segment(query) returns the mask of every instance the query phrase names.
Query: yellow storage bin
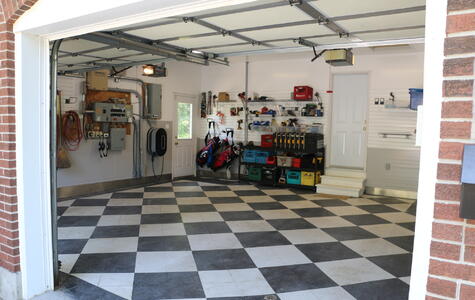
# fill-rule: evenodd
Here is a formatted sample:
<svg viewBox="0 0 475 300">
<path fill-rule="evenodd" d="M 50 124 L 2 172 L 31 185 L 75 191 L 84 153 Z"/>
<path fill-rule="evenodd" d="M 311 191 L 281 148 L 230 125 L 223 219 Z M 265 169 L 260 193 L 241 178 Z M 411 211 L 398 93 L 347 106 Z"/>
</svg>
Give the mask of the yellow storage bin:
<svg viewBox="0 0 475 300">
<path fill-rule="evenodd" d="M 306 172 L 302 171 L 301 174 L 301 184 L 307 186 L 313 186 L 316 184 L 320 183 L 320 172 Z M 315 180 L 316 177 L 316 182 Z"/>
</svg>

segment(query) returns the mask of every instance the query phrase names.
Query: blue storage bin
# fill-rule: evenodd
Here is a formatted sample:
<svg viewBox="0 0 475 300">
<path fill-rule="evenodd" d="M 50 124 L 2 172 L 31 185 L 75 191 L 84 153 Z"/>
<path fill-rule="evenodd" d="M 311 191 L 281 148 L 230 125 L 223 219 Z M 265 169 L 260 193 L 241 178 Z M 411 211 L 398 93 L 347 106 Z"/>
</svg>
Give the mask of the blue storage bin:
<svg viewBox="0 0 475 300">
<path fill-rule="evenodd" d="M 255 155 L 255 163 L 264 164 L 268 163 L 267 162 L 267 159 L 269 155 L 269 152 L 263 151 L 257 151 Z"/>
<path fill-rule="evenodd" d="M 256 161 L 256 150 L 245 150 L 243 154 L 243 161 L 249 163 L 255 163 Z"/>
<path fill-rule="evenodd" d="M 300 185 L 301 183 L 301 172 L 299 171 L 288 171 L 287 174 L 287 183 L 290 184 Z"/>
<path fill-rule="evenodd" d="M 423 104 L 423 89 L 410 88 L 409 90 L 410 98 L 410 109 L 414 110 L 418 110 L 417 109 L 418 106 Z"/>
</svg>

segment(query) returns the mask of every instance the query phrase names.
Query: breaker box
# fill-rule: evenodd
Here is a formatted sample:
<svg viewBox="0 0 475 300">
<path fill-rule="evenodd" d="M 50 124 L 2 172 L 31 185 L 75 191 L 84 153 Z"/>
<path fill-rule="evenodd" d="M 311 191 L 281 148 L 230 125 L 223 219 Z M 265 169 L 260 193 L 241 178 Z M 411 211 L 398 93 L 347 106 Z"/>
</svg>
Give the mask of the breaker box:
<svg viewBox="0 0 475 300">
<path fill-rule="evenodd" d="M 117 103 L 101 102 L 93 103 L 93 122 L 100 122 L 123 123 L 127 123 L 131 114 L 131 109 L 130 105 L 123 104 Z"/>
<path fill-rule="evenodd" d="M 124 128 L 111 128 L 110 131 L 110 150 L 113 151 L 121 151 L 125 149 L 125 145 L 126 129 Z"/>
</svg>

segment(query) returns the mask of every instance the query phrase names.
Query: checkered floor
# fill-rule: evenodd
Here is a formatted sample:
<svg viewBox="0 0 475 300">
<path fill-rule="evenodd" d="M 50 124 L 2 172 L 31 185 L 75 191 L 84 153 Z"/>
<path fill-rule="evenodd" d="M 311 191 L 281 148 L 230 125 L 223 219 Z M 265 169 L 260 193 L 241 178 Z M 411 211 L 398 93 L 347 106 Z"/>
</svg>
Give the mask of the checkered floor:
<svg viewBox="0 0 475 300">
<path fill-rule="evenodd" d="M 65 285 L 76 298 L 85 299 L 257 299 L 316 299 L 407 299 L 410 272 L 415 216 L 405 212 L 414 201 L 402 199 L 368 196 L 364 198 L 330 198 L 303 190 L 275 189 L 250 185 L 228 185 L 191 181 L 173 182 L 91 197 L 59 202 L 59 253 Z"/>
</svg>

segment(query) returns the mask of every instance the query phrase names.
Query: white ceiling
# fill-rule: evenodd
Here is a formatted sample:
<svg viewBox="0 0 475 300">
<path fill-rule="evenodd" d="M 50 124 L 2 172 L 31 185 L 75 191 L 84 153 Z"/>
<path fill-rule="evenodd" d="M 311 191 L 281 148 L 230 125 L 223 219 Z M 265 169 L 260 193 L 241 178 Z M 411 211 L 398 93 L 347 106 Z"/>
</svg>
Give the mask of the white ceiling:
<svg viewBox="0 0 475 300">
<path fill-rule="evenodd" d="M 231 35 L 223 35 L 217 32 L 215 28 L 210 28 L 194 22 L 183 22 L 183 15 L 147 24 L 138 24 L 131 29 L 118 29 L 129 35 L 151 41 L 161 41 L 172 46 L 203 51 L 223 55 L 260 50 L 267 50 L 275 48 L 306 47 L 293 42 L 294 39 L 302 38 L 319 45 L 336 45 L 349 43 L 357 38 L 364 42 L 387 40 L 394 40 L 424 37 L 425 10 L 421 10 L 401 13 L 360 18 L 348 19 L 350 15 L 379 12 L 396 9 L 409 9 L 425 5 L 425 0 L 328 0 L 306 1 L 329 19 L 347 16 L 334 23 L 351 34 L 351 38 L 341 37 L 324 25 L 318 25 L 314 19 L 297 7 L 289 5 L 288 0 L 263 0 L 223 9 L 207 11 L 191 16 L 227 31 L 231 31 Z M 94 66 L 88 62 L 104 58 L 101 62 L 118 64 L 133 63 L 164 58 L 159 56 L 148 54 L 145 50 L 141 51 L 112 47 L 106 50 L 98 49 L 109 46 L 105 43 L 92 42 L 82 39 L 71 39 L 63 42 L 59 61 L 61 70 L 71 70 Z M 245 30 L 255 27 L 270 26 L 276 27 L 256 30 Z M 264 43 L 260 45 L 251 45 L 251 40 Z M 260 8 L 250 11 L 242 11 L 256 6 Z M 305 22 L 297 25 L 286 23 Z M 78 66 L 66 66 L 72 64 L 81 64 Z M 377 31 L 379 32 L 363 33 L 366 31 Z M 261 8 L 270 4 L 273 7 Z M 286 27 L 277 26 L 285 23 Z M 238 34 L 232 35 L 237 30 Z M 416 27 L 409 29 L 405 27 Z"/>
</svg>

